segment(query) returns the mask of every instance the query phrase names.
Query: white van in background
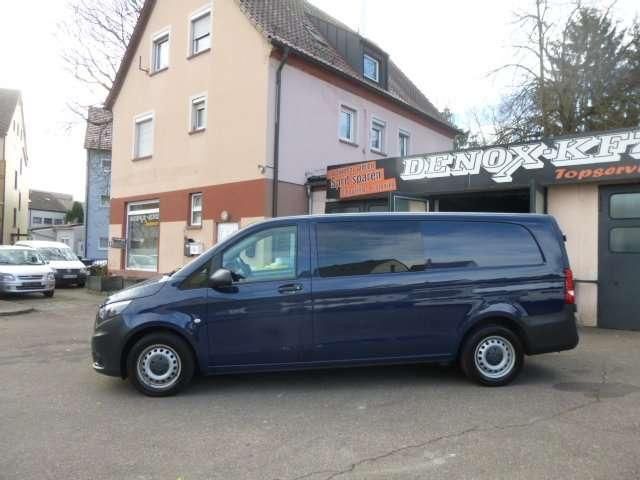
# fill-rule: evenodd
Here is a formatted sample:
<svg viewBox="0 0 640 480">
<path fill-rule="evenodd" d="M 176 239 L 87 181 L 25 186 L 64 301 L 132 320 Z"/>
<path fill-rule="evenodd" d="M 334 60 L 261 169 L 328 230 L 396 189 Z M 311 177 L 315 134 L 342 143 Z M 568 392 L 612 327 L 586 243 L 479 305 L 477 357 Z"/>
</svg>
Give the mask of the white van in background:
<svg viewBox="0 0 640 480">
<path fill-rule="evenodd" d="M 32 240 L 16 242 L 15 246 L 23 246 L 36 249 L 43 258 L 48 261 L 55 274 L 56 286 L 74 284 L 80 287 L 84 287 L 86 282 L 87 270 L 85 266 L 79 259 L 69 246 L 61 242 L 47 241 Z"/>
</svg>

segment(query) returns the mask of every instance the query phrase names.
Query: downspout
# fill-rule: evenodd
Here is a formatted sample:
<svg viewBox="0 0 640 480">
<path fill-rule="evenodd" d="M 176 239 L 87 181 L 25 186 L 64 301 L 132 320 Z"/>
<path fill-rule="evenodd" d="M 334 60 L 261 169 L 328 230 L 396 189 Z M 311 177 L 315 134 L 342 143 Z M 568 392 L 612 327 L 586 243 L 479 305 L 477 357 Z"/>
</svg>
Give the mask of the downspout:
<svg viewBox="0 0 640 480">
<path fill-rule="evenodd" d="M 289 47 L 285 45 L 283 56 L 279 64 L 276 75 L 276 93 L 275 116 L 274 143 L 273 166 L 272 202 L 272 217 L 277 217 L 278 199 L 279 148 L 280 126 L 281 95 L 282 71 L 287 61 L 290 51 Z"/>
</svg>

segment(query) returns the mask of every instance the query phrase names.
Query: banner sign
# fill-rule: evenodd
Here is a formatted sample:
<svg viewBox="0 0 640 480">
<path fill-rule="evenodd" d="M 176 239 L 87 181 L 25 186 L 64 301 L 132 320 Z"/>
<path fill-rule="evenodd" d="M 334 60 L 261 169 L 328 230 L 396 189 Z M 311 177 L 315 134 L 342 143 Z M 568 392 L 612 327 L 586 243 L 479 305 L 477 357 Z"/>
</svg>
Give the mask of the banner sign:
<svg viewBox="0 0 640 480">
<path fill-rule="evenodd" d="M 383 192 L 398 191 L 405 193 L 449 193 L 471 190 L 529 187 L 532 180 L 543 185 L 640 178 L 640 128 L 591 134 L 576 135 L 521 144 L 504 145 L 399 158 L 376 160 L 356 164 L 328 167 L 327 173 L 328 187 L 328 197 L 340 199 Z"/>
</svg>

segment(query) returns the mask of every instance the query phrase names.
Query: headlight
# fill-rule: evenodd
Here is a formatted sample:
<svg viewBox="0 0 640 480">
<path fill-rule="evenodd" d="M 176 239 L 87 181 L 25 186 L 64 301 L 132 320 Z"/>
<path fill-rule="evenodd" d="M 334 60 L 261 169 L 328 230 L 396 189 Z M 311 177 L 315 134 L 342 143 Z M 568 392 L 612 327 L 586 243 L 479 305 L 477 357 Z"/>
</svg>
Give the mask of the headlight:
<svg viewBox="0 0 640 480">
<path fill-rule="evenodd" d="M 87 273 L 87 269 L 85 268 L 81 268 L 79 271 L 80 274 L 82 275 L 86 275 Z"/>
<path fill-rule="evenodd" d="M 47 280 L 53 281 L 54 279 L 55 281 L 55 276 L 53 272 L 48 272 L 47 275 Z"/>
<path fill-rule="evenodd" d="M 131 300 L 126 300 L 105 305 L 101 307 L 98 312 L 98 318 L 101 323 L 120 314 L 124 311 L 131 302 Z"/>
<path fill-rule="evenodd" d="M 0 281 L 15 281 L 16 279 L 14 275 L 5 273 L 0 273 Z"/>
</svg>

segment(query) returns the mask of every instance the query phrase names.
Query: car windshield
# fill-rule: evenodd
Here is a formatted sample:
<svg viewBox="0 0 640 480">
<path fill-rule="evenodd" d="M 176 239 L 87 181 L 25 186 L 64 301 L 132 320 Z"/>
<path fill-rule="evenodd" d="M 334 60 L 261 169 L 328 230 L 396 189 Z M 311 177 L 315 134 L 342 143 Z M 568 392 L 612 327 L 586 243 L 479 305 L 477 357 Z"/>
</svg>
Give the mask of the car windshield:
<svg viewBox="0 0 640 480">
<path fill-rule="evenodd" d="M 73 252 L 70 248 L 66 247 L 41 247 L 37 249 L 43 257 L 49 261 L 71 261 L 78 260 L 77 256 Z"/>
<path fill-rule="evenodd" d="M 0 251 L 0 265 L 41 265 L 46 263 L 40 254 L 36 250 L 22 249 L 4 249 Z"/>
</svg>

